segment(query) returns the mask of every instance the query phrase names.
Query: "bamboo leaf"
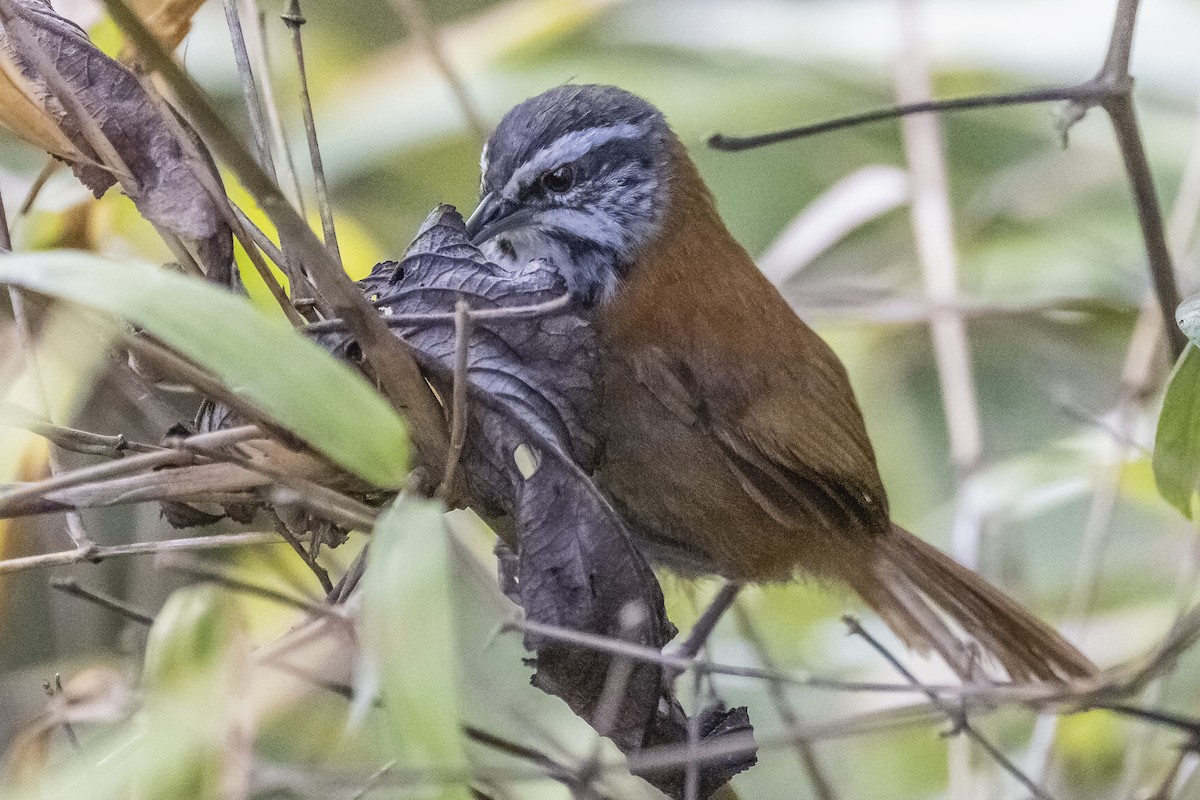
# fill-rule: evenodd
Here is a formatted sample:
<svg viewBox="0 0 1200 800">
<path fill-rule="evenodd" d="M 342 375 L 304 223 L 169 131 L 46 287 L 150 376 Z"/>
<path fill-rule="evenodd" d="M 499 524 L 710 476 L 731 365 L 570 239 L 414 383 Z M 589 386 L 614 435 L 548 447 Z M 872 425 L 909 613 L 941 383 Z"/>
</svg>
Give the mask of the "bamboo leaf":
<svg viewBox="0 0 1200 800">
<path fill-rule="evenodd" d="M 1189 345 L 1181 356 L 1171 375 L 1158 422 L 1153 458 L 1153 470 L 1160 494 L 1188 518 L 1192 517 L 1192 500 L 1200 480 L 1200 354 L 1195 345 Z M 1183 328 L 1191 337 L 1197 330 L 1193 325 Z"/>
<path fill-rule="evenodd" d="M 460 768 L 465 764 L 460 729 L 459 703 L 459 665 L 456 653 L 453 597 L 451 591 L 450 542 L 443 520 L 443 507 L 437 502 L 406 498 L 389 507 L 375 526 L 369 563 L 362 585 L 362 626 L 365 650 L 374 672 L 397 751 L 406 763 L 422 767 Z"/>
<path fill-rule="evenodd" d="M 45 253 L 8 255 L 0 259 L 0 282 L 71 301 L 127 320 L 145 329 L 220 378 L 234 392 L 341 467 L 380 487 L 399 487 L 408 471 L 408 446 L 405 425 L 392 409 L 354 370 L 337 361 L 275 317 L 267 316 L 249 301 L 211 285 L 145 264 L 122 262 L 84 253 L 58 251 Z"/>
</svg>

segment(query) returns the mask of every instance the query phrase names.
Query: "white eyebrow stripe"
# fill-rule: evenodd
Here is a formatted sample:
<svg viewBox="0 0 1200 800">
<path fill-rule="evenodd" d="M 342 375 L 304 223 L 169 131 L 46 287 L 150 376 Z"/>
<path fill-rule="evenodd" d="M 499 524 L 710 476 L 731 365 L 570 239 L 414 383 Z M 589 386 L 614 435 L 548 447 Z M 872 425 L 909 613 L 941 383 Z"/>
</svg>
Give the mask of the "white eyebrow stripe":
<svg viewBox="0 0 1200 800">
<path fill-rule="evenodd" d="M 623 123 L 607 127 L 591 128 L 567 133 L 536 153 L 525 163 L 516 169 L 501 192 L 501 196 L 512 197 L 522 184 L 545 171 L 576 160 L 594 149 L 614 140 L 639 138 L 649 133 L 648 121 L 641 124 Z"/>
</svg>

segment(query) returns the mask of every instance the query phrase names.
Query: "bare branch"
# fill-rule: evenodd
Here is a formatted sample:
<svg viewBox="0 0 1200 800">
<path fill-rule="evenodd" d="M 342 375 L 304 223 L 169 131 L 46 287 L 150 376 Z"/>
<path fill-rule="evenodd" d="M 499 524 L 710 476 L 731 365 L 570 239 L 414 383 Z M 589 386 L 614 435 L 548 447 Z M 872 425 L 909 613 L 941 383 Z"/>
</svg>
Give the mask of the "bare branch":
<svg viewBox="0 0 1200 800">
<path fill-rule="evenodd" d="M 934 705 L 944 712 L 954 724 L 951 734 L 961 733 L 966 735 L 979 746 L 1038 800 L 1051 800 L 1053 799 L 990 741 L 974 728 L 967 717 L 966 707 L 956 708 L 948 704 L 938 696 L 937 692 L 930 690 L 925 692 Z M 915 687 L 922 687 L 920 681 L 881 643 L 867 632 L 855 618 L 847 616 L 842 619 L 854 634 L 862 638 L 888 661 L 891 666 Z"/>
<path fill-rule="evenodd" d="M 1070 100 L 1078 96 L 1080 85 L 1061 87 L 1050 87 L 1005 93 L 938 100 L 928 100 L 902 104 L 775 132 L 753 136 L 730 136 L 718 133 L 708 139 L 707 144 L 715 149 L 730 152 L 736 152 L 846 129 L 876 122 L 897 119 L 916 114 L 959 111 Z"/>
<path fill-rule="evenodd" d="M 190 552 L 256 545 L 284 545 L 277 535 L 272 533 L 236 533 L 212 535 L 110 546 L 97 545 L 89 551 L 77 549 L 4 560 L 0 561 L 0 575 L 41 568 L 67 565 L 90 561 L 101 561 L 112 558 L 139 555 L 149 555 L 164 552 Z"/>
<path fill-rule="evenodd" d="M 412 34 L 423 46 L 436 68 L 442 75 L 454 96 L 461 111 L 471 131 L 481 143 L 487 138 L 487 127 L 470 98 L 461 77 L 452 66 L 442 46 L 438 32 L 429 17 L 428 12 L 422 0 L 391 0 L 391 4 L 404 19 Z"/>
<path fill-rule="evenodd" d="M 312 601 L 301 597 L 297 597 L 275 589 L 235 577 L 227 571 L 192 557 L 169 554 L 161 554 L 156 562 L 162 567 L 182 574 L 196 580 L 215 583 L 238 592 L 254 595 L 277 603 L 304 611 L 314 616 L 325 618 L 339 624 L 348 626 L 352 624 L 342 607 Z"/>
<path fill-rule="evenodd" d="M 693 627 L 687 639 L 682 643 L 674 654 L 678 658 L 693 661 L 703 648 L 722 616 L 734 603 L 744 584 L 734 581 L 726 581 Z"/>
<path fill-rule="evenodd" d="M 309 92 L 301 32 L 301 27 L 306 21 L 301 12 L 299 0 L 289 0 L 287 8 L 282 17 L 290 30 L 299 79 L 301 103 L 311 164 L 313 172 L 319 211 L 322 223 L 325 244 L 334 260 L 340 265 L 341 259 L 323 164 Z"/>
<path fill-rule="evenodd" d="M 456 303 L 454 316 L 455 322 L 455 352 L 451 414 L 452 425 L 450 439 L 450 446 L 442 481 L 437 491 L 437 496 L 445 500 L 453 494 L 456 472 L 465 443 L 467 421 L 468 369 L 469 343 L 471 328 L 471 321 L 469 305 L 465 300 L 459 299 Z"/>
<path fill-rule="evenodd" d="M 51 587 L 64 593 L 81 599 L 117 613 L 140 624 L 148 626 L 152 624 L 155 619 L 149 614 L 141 611 L 107 594 L 83 587 L 73 578 L 55 579 L 50 581 Z"/>
</svg>

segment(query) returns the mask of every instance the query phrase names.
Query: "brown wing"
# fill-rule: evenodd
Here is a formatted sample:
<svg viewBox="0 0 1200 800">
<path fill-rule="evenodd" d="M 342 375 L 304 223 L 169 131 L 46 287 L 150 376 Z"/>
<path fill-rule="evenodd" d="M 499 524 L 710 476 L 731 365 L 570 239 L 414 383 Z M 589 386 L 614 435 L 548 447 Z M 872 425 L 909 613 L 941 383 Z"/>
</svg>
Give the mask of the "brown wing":
<svg viewBox="0 0 1200 800">
<path fill-rule="evenodd" d="M 812 340 L 786 364 L 780 359 L 772 370 L 740 364 L 697 370 L 653 347 L 643 351 L 636 360 L 637 380 L 669 410 L 687 424 L 704 430 L 719 446 L 723 459 L 745 492 L 778 523 L 790 529 L 807 530 L 815 525 L 848 535 L 885 532 L 890 524 L 886 498 L 862 418 L 841 362 L 813 332 L 805 331 Z"/>
</svg>

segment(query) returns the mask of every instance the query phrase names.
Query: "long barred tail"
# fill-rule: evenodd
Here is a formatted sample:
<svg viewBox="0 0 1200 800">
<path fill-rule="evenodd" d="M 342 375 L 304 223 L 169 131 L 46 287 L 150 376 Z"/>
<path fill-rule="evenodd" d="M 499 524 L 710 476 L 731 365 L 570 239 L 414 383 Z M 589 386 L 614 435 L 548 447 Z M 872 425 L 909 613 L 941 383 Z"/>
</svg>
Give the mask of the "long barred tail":
<svg viewBox="0 0 1200 800">
<path fill-rule="evenodd" d="M 961 640 L 937 612 L 942 611 L 1001 665 L 1013 681 L 1057 681 L 1094 676 L 1098 669 L 1066 639 L 974 572 L 894 523 L 890 531 L 881 541 L 882 555 L 867 572 L 864 582 L 871 585 L 854 587 L 908 646 L 921 652 L 936 651 L 965 681 L 974 677 L 970 655 Z"/>
</svg>

